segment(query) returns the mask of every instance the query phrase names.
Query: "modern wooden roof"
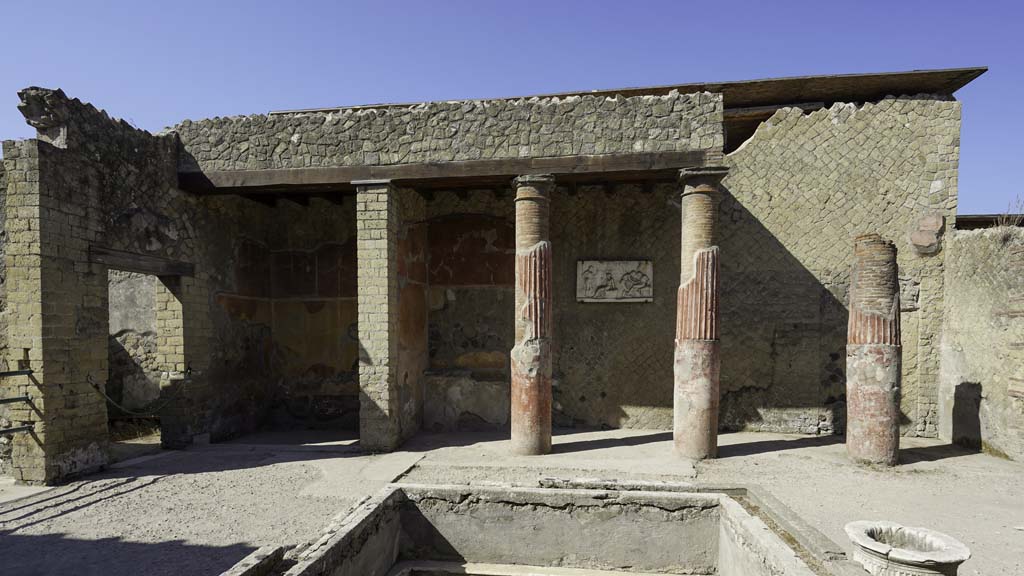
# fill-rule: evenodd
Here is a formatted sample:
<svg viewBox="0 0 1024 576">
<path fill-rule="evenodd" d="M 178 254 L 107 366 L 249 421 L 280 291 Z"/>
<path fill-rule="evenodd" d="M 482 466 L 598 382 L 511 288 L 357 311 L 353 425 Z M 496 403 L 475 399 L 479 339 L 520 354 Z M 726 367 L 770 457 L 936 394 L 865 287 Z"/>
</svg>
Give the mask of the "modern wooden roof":
<svg viewBox="0 0 1024 576">
<path fill-rule="evenodd" d="M 506 100 L 537 97 L 562 97 L 578 95 L 636 96 L 645 95 L 663 95 L 675 90 L 682 93 L 707 92 L 723 93 L 725 108 L 743 108 L 784 105 L 809 102 L 822 102 L 827 105 L 836 102 L 862 102 L 878 100 L 888 95 L 934 94 L 951 96 L 958 90 L 987 71 L 987 67 L 974 67 L 896 72 L 803 76 L 720 82 L 677 84 L 530 95 L 486 100 Z M 396 103 L 278 111 L 271 114 L 279 114 L 359 108 L 372 108 L 412 106 L 419 103 Z"/>
</svg>

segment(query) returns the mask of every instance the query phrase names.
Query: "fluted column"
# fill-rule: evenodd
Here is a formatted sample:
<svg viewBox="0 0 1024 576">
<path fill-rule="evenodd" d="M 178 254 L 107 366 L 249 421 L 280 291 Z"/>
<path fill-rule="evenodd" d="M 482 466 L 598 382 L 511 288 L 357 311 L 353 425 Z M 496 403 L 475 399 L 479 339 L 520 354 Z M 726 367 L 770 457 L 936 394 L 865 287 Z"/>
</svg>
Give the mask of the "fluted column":
<svg viewBox="0 0 1024 576">
<path fill-rule="evenodd" d="M 554 188 L 554 178 L 549 175 L 529 175 L 516 178 L 514 184 L 516 190 L 515 343 L 511 353 L 511 444 L 513 453 L 527 455 L 547 454 L 551 449 L 552 366 L 551 347 L 552 305 L 552 256 L 549 229 L 550 194 Z"/>
<path fill-rule="evenodd" d="M 851 278 L 847 354 L 847 414 L 846 443 L 849 456 L 858 463 L 892 466 L 898 463 L 901 371 L 900 313 L 898 270 L 895 245 L 876 234 L 867 234 L 855 238 L 855 261 Z"/>
<path fill-rule="evenodd" d="M 719 254 L 716 235 L 716 213 L 721 194 L 720 183 L 728 170 L 725 166 L 683 169 L 679 174 L 682 187 L 680 284 L 678 292 L 674 366 L 674 448 L 679 456 L 695 459 L 714 458 L 717 452 L 720 356 L 719 325 Z"/>
</svg>

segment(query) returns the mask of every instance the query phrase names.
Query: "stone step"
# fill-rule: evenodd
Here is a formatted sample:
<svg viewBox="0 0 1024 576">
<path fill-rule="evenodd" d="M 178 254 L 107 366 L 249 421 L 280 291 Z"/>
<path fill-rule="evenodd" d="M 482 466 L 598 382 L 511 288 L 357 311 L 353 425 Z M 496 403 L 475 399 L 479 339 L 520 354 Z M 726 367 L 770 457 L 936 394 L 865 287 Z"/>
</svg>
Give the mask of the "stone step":
<svg viewBox="0 0 1024 576">
<path fill-rule="evenodd" d="M 523 565 L 430 561 L 409 561 L 396 564 L 387 576 L 666 576 L 663 574 L 572 568 L 531 566 Z"/>
</svg>

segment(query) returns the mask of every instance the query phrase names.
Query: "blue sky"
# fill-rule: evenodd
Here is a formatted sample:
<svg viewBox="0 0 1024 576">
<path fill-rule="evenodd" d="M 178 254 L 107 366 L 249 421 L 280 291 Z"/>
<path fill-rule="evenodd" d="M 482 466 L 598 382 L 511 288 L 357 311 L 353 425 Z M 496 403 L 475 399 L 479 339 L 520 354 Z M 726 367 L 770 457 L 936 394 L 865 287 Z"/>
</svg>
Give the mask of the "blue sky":
<svg viewBox="0 0 1024 576">
<path fill-rule="evenodd" d="M 0 40 L 4 45 L 0 89 L 0 139 L 33 136 L 17 110 L 16 90 L 29 85 L 54 86 L 153 132 L 181 120 L 286 109 L 374 103 L 510 96 L 547 92 L 797 75 L 869 72 L 986 65 L 991 70 L 956 95 L 964 102 L 961 156 L 960 213 L 1002 212 L 1024 189 L 1010 171 L 1024 152 L 1024 116 L 1017 111 L 1024 82 L 1024 7 L 1011 2 L 888 1 L 804 2 L 583 1 L 393 0 L 371 1 L 136 1 L 129 2 L 0 0 Z"/>
</svg>

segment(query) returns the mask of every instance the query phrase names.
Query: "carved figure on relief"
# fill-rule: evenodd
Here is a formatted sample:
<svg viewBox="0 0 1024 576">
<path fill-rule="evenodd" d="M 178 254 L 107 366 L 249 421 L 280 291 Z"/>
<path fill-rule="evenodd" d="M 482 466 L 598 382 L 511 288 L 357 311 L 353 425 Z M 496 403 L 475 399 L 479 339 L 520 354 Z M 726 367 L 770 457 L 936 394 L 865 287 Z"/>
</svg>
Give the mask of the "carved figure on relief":
<svg viewBox="0 0 1024 576">
<path fill-rule="evenodd" d="M 578 261 L 577 270 L 577 300 L 581 302 L 649 302 L 653 300 L 653 269 L 651 261 L 585 261 Z"/>
</svg>

